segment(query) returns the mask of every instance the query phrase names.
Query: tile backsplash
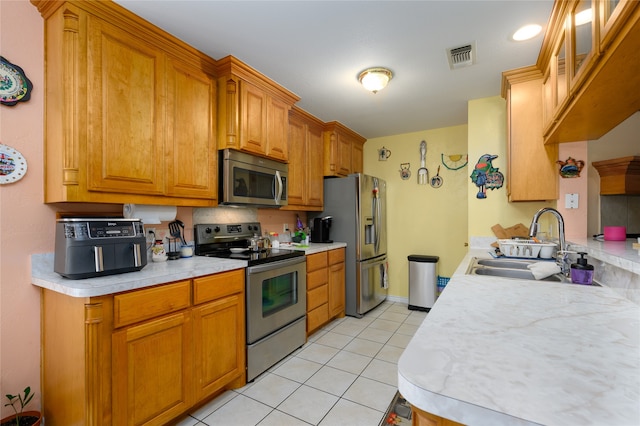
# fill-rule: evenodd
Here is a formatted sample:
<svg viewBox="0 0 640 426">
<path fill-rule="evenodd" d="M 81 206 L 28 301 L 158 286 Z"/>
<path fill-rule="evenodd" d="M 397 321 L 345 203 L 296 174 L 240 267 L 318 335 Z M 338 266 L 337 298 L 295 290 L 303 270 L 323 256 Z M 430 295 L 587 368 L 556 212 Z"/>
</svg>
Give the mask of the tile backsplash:
<svg viewBox="0 0 640 426">
<path fill-rule="evenodd" d="M 628 195 L 602 195 L 600 198 L 601 226 L 626 226 L 628 234 L 640 234 L 640 196 Z"/>
</svg>

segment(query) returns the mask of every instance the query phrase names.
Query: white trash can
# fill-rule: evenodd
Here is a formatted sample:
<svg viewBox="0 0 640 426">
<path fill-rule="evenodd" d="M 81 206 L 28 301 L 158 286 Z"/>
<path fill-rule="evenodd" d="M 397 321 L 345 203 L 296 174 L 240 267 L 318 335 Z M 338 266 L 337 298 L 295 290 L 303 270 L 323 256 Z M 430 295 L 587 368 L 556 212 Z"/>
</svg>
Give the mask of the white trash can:
<svg viewBox="0 0 640 426">
<path fill-rule="evenodd" d="M 433 306 L 436 300 L 437 294 L 437 264 L 439 260 L 439 256 L 417 255 L 408 255 L 409 267 L 409 296 L 408 309 L 413 310 L 429 311 Z"/>
</svg>

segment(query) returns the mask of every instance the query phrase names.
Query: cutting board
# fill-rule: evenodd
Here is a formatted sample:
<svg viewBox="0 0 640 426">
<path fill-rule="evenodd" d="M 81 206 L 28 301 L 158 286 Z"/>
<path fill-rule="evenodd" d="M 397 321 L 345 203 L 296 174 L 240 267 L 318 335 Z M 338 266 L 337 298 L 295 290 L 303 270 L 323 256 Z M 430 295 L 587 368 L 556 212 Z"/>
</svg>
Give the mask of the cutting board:
<svg viewBox="0 0 640 426">
<path fill-rule="evenodd" d="M 513 226 L 506 228 L 502 227 L 499 223 L 491 227 L 492 230 L 498 239 L 510 239 L 514 237 L 528 238 L 529 228 L 524 225 L 524 224 L 520 223 Z"/>
<path fill-rule="evenodd" d="M 528 238 L 529 234 L 529 228 L 524 225 L 525 224 L 520 223 L 505 229 L 506 232 L 508 236 L 507 238 L 519 237 Z"/>
<path fill-rule="evenodd" d="M 507 235 L 506 230 L 499 224 L 497 224 L 491 227 L 491 228 L 494 233 L 498 239 L 505 239 L 509 238 Z"/>
</svg>

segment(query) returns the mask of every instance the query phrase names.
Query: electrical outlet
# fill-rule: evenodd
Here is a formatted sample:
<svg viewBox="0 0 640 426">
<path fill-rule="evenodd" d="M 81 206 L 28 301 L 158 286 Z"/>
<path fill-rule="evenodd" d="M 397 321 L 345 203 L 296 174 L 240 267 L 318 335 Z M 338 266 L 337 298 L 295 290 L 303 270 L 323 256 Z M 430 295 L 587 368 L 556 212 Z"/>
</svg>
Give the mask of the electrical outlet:
<svg viewBox="0 0 640 426">
<path fill-rule="evenodd" d="M 157 239 L 156 232 L 156 228 L 152 228 L 148 227 L 146 229 L 147 234 L 146 235 L 146 239 L 147 243 L 152 243 Z"/>
<path fill-rule="evenodd" d="M 283 232 L 288 232 L 289 230 L 289 226 L 286 222 L 284 225 L 283 223 Z"/>
</svg>

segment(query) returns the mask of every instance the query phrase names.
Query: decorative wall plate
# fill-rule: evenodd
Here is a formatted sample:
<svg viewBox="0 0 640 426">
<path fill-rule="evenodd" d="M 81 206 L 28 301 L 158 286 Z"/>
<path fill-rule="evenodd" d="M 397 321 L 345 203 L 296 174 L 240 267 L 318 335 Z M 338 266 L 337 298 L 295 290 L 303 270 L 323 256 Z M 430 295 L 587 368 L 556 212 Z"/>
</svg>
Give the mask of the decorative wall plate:
<svg viewBox="0 0 640 426">
<path fill-rule="evenodd" d="M 3 144 L 0 144 L 0 184 L 6 184 L 15 182 L 23 178 L 27 170 L 27 163 L 22 154 L 13 148 Z"/>
<path fill-rule="evenodd" d="M 9 106 L 13 106 L 22 101 L 29 101 L 31 92 L 33 86 L 20 67 L 11 63 L 4 58 L 0 56 L 0 103 Z"/>
</svg>

